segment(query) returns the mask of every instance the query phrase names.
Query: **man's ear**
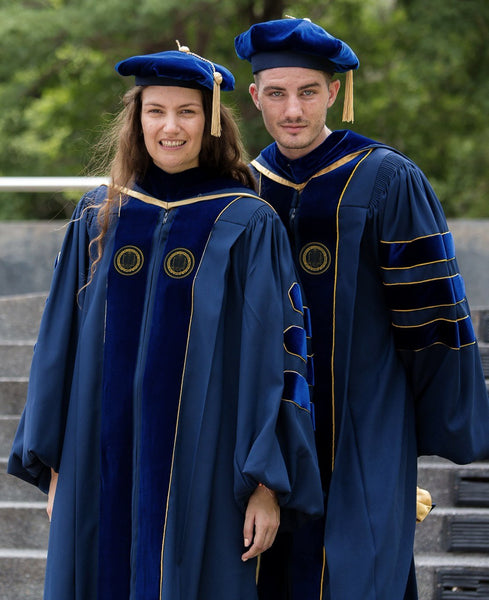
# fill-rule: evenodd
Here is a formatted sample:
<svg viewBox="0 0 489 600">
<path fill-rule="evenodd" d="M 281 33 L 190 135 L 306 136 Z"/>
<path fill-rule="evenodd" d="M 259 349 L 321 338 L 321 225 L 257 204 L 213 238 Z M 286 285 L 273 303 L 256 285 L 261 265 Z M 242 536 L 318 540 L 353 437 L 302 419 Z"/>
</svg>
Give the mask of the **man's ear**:
<svg viewBox="0 0 489 600">
<path fill-rule="evenodd" d="M 331 81 L 328 88 L 329 92 L 329 98 L 327 106 L 327 108 L 330 108 L 334 103 L 337 97 L 340 87 L 340 80 L 338 79 L 334 79 L 336 80 Z"/>
<path fill-rule="evenodd" d="M 254 84 L 254 82 L 250 84 L 249 88 L 249 92 L 251 96 L 254 103 L 258 110 L 261 110 L 261 106 L 258 97 L 258 89 L 255 82 Z"/>
</svg>

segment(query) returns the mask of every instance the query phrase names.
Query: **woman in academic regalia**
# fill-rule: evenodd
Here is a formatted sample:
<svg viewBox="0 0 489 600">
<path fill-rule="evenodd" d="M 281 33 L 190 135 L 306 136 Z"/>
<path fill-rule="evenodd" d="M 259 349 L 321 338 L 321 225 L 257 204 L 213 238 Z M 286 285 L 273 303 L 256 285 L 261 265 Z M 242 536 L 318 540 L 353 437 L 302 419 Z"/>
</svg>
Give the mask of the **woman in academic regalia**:
<svg viewBox="0 0 489 600">
<path fill-rule="evenodd" d="M 307 374 L 307 318 L 284 230 L 275 212 L 254 193 L 250 174 L 243 160 L 237 127 L 227 109 L 219 104 L 219 91 L 234 89 L 230 71 L 184 49 L 130 58 L 115 65 L 120 75 L 137 77 L 117 122 L 110 184 L 88 192 L 77 205 L 57 263 L 34 354 L 27 401 L 9 459 L 9 471 L 49 493 L 48 513 L 52 513 L 44 600 L 256 600 L 257 556 L 273 543 L 280 519 L 284 527 L 321 514 L 323 501 L 314 447 Z"/>
</svg>

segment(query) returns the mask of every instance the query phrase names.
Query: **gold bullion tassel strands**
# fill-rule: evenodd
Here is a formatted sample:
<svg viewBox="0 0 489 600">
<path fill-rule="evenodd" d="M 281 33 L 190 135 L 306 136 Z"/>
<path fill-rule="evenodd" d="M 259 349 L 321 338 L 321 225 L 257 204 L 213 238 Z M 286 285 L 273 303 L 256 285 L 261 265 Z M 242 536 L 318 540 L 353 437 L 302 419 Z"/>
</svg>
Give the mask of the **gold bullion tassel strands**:
<svg viewBox="0 0 489 600">
<path fill-rule="evenodd" d="M 176 40 L 178 50 L 190 54 L 211 65 L 213 73 L 212 109 L 211 124 L 211 135 L 215 137 L 221 137 L 220 105 L 220 87 L 223 80 L 222 74 L 215 70 L 214 64 L 210 61 L 195 53 L 191 52 L 187 46 L 181 46 L 178 40 Z"/>
<path fill-rule="evenodd" d="M 220 104 L 220 86 L 223 79 L 222 74 L 214 70 L 213 75 L 214 80 L 213 87 L 212 109 L 211 128 L 211 135 L 217 137 L 221 136 Z"/>
<path fill-rule="evenodd" d="M 348 70 L 345 75 L 345 95 L 344 100 L 342 122 L 354 122 L 353 97 L 353 70 Z"/>
</svg>

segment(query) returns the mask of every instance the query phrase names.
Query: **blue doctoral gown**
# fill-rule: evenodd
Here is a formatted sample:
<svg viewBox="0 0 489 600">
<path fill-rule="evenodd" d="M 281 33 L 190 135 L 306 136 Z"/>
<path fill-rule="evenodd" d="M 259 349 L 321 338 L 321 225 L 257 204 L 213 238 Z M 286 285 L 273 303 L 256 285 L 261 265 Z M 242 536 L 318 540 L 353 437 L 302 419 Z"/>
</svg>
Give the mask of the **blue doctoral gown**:
<svg viewBox="0 0 489 600">
<path fill-rule="evenodd" d="M 152 176 L 121 197 L 120 207 L 112 214 L 102 257 L 90 281 L 90 242 L 98 236 L 97 210 L 106 193 L 104 186 L 86 194 L 77 207 L 68 230 L 54 276 L 35 349 L 26 404 L 9 461 L 9 472 L 48 490 L 51 467 L 59 473 L 50 532 L 44 600 L 230 600 L 254 600 L 257 596 L 255 579 L 256 559 L 242 563 L 244 511 L 249 497 L 260 481 L 277 492 L 284 522 L 291 524 L 322 513 L 322 493 L 315 452 L 306 369 L 307 345 L 303 306 L 284 227 L 274 211 L 255 195 L 232 180 L 218 181 L 197 168 L 171 177 L 153 167 Z M 160 191 L 160 200 L 146 194 L 153 189 Z"/>
<path fill-rule="evenodd" d="M 261 195 L 274 206 L 287 227 L 295 259 L 311 313 L 315 375 L 316 440 L 325 495 L 325 519 L 307 526 L 295 537 L 292 555 L 277 554 L 291 541 L 284 538 L 264 558 L 260 575 L 261 599 L 275 599 L 276 575 L 290 559 L 293 576 L 291 597 L 295 600 L 400 600 L 417 598 L 412 556 L 416 516 L 417 456 L 435 454 L 464 464 L 489 455 L 489 407 L 480 358 L 450 233 L 440 204 L 422 172 L 405 157 L 351 131 L 336 131 L 307 156 L 289 162 L 272 143 L 252 164 Z M 373 156 L 381 158 L 372 171 Z"/>
</svg>

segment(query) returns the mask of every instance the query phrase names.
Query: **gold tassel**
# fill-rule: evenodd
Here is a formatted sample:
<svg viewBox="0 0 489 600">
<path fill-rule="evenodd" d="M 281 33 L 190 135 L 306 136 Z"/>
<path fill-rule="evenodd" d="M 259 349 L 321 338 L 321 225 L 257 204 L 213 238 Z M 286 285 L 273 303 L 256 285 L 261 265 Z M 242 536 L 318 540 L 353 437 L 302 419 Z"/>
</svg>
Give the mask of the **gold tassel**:
<svg viewBox="0 0 489 600">
<path fill-rule="evenodd" d="M 343 111 L 342 122 L 354 122 L 353 97 L 353 70 L 346 71 L 345 86 L 345 93 Z"/>
<path fill-rule="evenodd" d="M 220 137 L 221 135 L 220 107 L 220 86 L 223 79 L 221 73 L 214 71 L 213 78 L 214 76 L 212 107 L 211 132 L 211 136 Z"/>
<path fill-rule="evenodd" d="M 416 520 L 418 523 L 422 522 L 431 511 L 433 507 L 431 495 L 429 491 L 421 488 L 417 486 L 416 513 Z"/>
<path fill-rule="evenodd" d="M 176 40 L 178 50 L 194 56 L 206 62 L 211 65 L 213 72 L 213 88 L 212 105 L 211 128 L 211 135 L 217 137 L 221 137 L 220 103 L 220 86 L 223 80 L 222 74 L 216 71 L 212 62 L 191 51 L 187 46 L 181 46 L 179 41 Z"/>
</svg>

